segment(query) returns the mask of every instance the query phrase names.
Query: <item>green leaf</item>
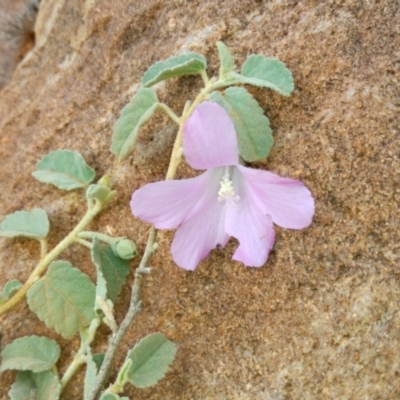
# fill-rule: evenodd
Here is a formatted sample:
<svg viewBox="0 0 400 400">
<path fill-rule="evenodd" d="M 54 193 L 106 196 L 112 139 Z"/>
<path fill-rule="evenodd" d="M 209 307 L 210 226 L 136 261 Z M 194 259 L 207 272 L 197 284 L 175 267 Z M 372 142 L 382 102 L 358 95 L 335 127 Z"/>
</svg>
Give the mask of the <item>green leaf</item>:
<svg viewBox="0 0 400 400">
<path fill-rule="evenodd" d="M 225 90 L 224 94 L 217 92 L 213 92 L 210 96 L 210 100 L 219 104 L 227 111 L 233 120 L 238 137 L 240 155 L 247 161 L 254 161 L 264 159 L 268 154 L 273 144 L 273 139 L 272 132 L 268 118 L 264 115 L 262 110 L 255 99 L 243 88 L 237 87 L 232 87 Z"/>
<path fill-rule="evenodd" d="M 10 344 L 5 347 L 1 353 L 2 362 L 0 367 L 0 371 L 11 369 L 24 370 L 30 370 L 34 372 L 41 372 L 52 368 L 57 361 L 60 355 L 60 349 L 57 343 L 53 340 L 43 337 L 33 335 L 16 339 Z"/>
<path fill-rule="evenodd" d="M 101 396 L 100 400 L 118 400 L 122 399 L 116 394 L 110 393 L 106 393 Z"/>
<path fill-rule="evenodd" d="M 124 371 L 124 364 L 121 368 L 124 372 L 124 376 L 118 381 L 129 382 L 138 388 L 145 388 L 155 385 L 159 380 L 163 378 L 175 356 L 176 352 L 176 345 L 160 333 L 154 333 L 147 336 L 137 343 L 133 349 L 128 354 L 125 362 L 130 364 L 129 368 Z"/>
<path fill-rule="evenodd" d="M 198 74 L 205 70 L 207 66 L 206 58 L 200 54 L 194 53 L 190 53 L 170 58 L 157 63 L 148 68 L 142 79 L 142 85 L 145 87 L 149 87 L 163 80 L 173 77 L 190 74 Z"/>
<path fill-rule="evenodd" d="M 219 41 L 216 44 L 218 49 L 221 66 L 220 67 L 219 74 L 221 79 L 227 78 L 230 73 L 230 72 L 234 71 L 236 67 L 234 61 L 234 60 L 230 53 L 228 48 L 227 47 L 223 42 Z"/>
<path fill-rule="evenodd" d="M 114 304 L 121 290 L 122 286 L 125 284 L 127 276 L 129 272 L 129 261 L 121 259 L 121 258 L 115 255 L 110 245 L 104 243 L 100 243 L 96 237 L 93 241 L 92 251 L 91 253 L 93 262 L 97 269 L 97 275 L 96 296 L 100 296 L 104 299 L 110 299 Z"/>
<path fill-rule="evenodd" d="M 22 286 L 22 284 L 19 280 L 15 279 L 12 280 L 7 282 L 1 292 L 6 300 L 10 299 Z"/>
<path fill-rule="evenodd" d="M 93 202 L 94 201 L 98 201 L 99 202 L 104 206 L 115 196 L 116 192 L 115 190 L 111 190 L 108 186 L 101 184 L 91 184 L 87 189 L 86 193 L 86 197 L 89 201 Z"/>
<path fill-rule="evenodd" d="M 93 355 L 93 360 L 95 363 L 98 371 L 100 369 L 104 359 L 105 355 L 104 353 L 97 353 Z"/>
<path fill-rule="evenodd" d="M 95 316 L 93 308 L 95 303 L 95 286 L 87 275 L 72 267 L 70 263 L 65 261 L 56 261 L 51 264 L 46 275 L 34 284 L 28 291 L 27 296 L 29 306 L 48 327 L 53 328 L 59 333 L 66 338 L 70 338 L 80 329 L 89 325 L 91 321 Z"/>
<path fill-rule="evenodd" d="M 243 64 L 241 74 L 233 73 L 232 77 L 239 79 L 240 83 L 270 88 L 285 96 L 289 96 L 292 92 L 294 88 L 294 84 L 292 74 L 289 69 L 287 69 L 284 63 L 277 59 L 273 58 L 268 58 L 262 55 L 250 55 Z"/>
<path fill-rule="evenodd" d="M 36 386 L 33 377 L 30 375 L 34 374 L 30 371 L 24 371 L 19 373 L 18 373 L 9 393 L 11 400 L 37 400 L 36 393 Z"/>
<path fill-rule="evenodd" d="M 88 354 L 86 360 L 86 369 L 84 381 L 84 400 L 88 398 L 98 373 L 98 368 L 91 354 Z"/>
<path fill-rule="evenodd" d="M 11 298 L 22 286 L 21 282 L 16 279 L 7 282 L 4 287 L 0 292 L 0 305 L 3 304 Z"/>
<path fill-rule="evenodd" d="M 6 295 L 10 298 L 22 287 L 22 283 L 18 280 L 16 279 L 14 279 L 6 283 L 3 290 Z"/>
<path fill-rule="evenodd" d="M 87 354 L 86 366 L 86 370 L 84 382 L 84 400 L 88 399 L 99 370 L 104 359 L 104 353 L 99 353 L 92 356 L 91 354 Z M 108 381 L 108 373 L 106 378 L 104 384 Z"/>
<path fill-rule="evenodd" d="M 18 374 L 15 381 L 10 390 L 9 393 L 11 400 L 58 400 L 61 392 L 61 386 L 58 377 L 51 371 L 44 371 L 40 373 L 34 373 L 30 371 L 23 371 Z"/>
<path fill-rule="evenodd" d="M 43 157 L 37 165 L 36 171 L 31 174 L 40 182 L 52 184 L 60 189 L 67 190 L 71 190 L 79 188 L 85 188 L 95 178 L 95 171 L 87 165 L 84 159 L 79 152 L 67 150 L 57 150 Z"/>
<path fill-rule="evenodd" d="M 0 226 L 0 236 L 11 238 L 20 236 L 40 240 L 46 237 L 49 231 L 49 221 L 46 213 L 43 209 L 35 208 L 31 211 L 18 211 L 5 217 Z"/>
<path fill-rule="evenodd" d="M 158 106 L 158 99 L 156 94 L 152 89 L 146 88 L 141 88 L 132 98 L 130 102 L 122 109 L 121 115 L 114 127 L 112 139 L 111 151 L 117 156 L 121 162 L 133 148 L 137 139 L 140 127 L 150 118 Z"/>
</svg>

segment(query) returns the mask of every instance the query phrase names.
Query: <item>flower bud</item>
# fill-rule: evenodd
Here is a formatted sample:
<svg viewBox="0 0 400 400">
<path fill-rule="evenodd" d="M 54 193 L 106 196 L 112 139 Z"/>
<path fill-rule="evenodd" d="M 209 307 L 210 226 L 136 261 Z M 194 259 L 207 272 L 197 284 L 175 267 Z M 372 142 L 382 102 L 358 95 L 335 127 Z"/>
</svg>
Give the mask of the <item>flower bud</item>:
<svg viewBox="0 0 400 400">
<path fill-rule="evenodd" d="M 137 255 L 137 249 L 135 244 L 132 240 L 125 238 L 120 238 L 115 241 L 111 246 L 114 253 L 116 255 L 121 258 L 125 260 L 129 260 L 133 258 Z"/>
<path fill-rule="evenodd" d="M 111 189 L 112 185 L 111 179 L 108 175 L 104 175 L 98 182 L 98 184 L 106 186 Z"/>
<path fill-rule="evenodd" d="M 86 194 L 88 200 L 96 200 L 103 204 L 104 205 L 108 203 L 114 196 L 116 192 L 112 190 L 107 186 L 102 184 L 91 184 L 88 188 Z"/>
</svg>

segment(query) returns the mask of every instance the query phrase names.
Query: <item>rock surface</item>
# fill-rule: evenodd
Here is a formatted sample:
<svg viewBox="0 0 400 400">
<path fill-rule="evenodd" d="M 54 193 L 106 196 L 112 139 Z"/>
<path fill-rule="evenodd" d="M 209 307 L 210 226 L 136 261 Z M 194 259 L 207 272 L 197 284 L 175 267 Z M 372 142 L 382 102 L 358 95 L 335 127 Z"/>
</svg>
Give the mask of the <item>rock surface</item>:
<svg viewBox="0 0 400 400">
<path fill-rule="evenodd" d="M 38 182 L 30 175 L 41 156 L 59 148 L 79 150 L 98 175 L 110 174 L 119 195 L 91 227 L 132 237 L 143 250 L 149 226 L 133 218 L 127 205 L 133 190 L 148 182 L 164 179 L 176 127 L 160 113 L 144 131 L 135 150 L 125 162 L 119 164 L 109 150 L 112 128 L 122 108 L 138 88 L 142 74 L 152 63 L 190 50 L 204 54 L 209 62 L 209 76 L 218 73 L 217 40 L 225 41 L 240 66 L 250 53 L 262 54 L 282 59 L 294 74 L 296 90 L 288 99 L 262 89 L 250 89 L 270 119 L 276 143 L 267 161 L 252 165 L 289 177 L 301 179 L 312 190 L 317 206 L 313 225 L 305 231 L 277 230 L 277 242 L 267 264 L 259 269 L 250 269 L 230 259 L 237 244 L 232 239 L 225 250 L 216 250 L 192 273 L 177 269 L 168 253 L 173 232 L 159 233 L 159 250 L 151 261 L 152 272 L 145 280 L 142 293 L 143 310 L 131 327 L 114 363 L 120 365 L 128 348 L 148 333 L 159 331 L 178 344 L 177 357 L 168 375 L 153 388 L 142 390 L 127 387 L 125 395 L 135 399 L 353 399 L 400 399 L 400 142 L 398 117 L 400 109 L 400 11 L 397 0 L 363 2 L 355 0 L 304 1 L 276 0 L 272 1 L 124 0 L 43 0 L 36 25 L 36 46 L 19 65 L 8 85 L 0 93 L 0 221 L 9 213 L 38 206 L 47 210 L 51 221 L 51 246 L 66 235 L 85 210 L 80 193 L 62 193 Z M 68 342 L 46 328 L 22 302 L 2 321 L 3 337 L 2 346 L 25 334 L 47 335 L 57 339 L 62 348 L 61 373 L 79 346 L 78 339 Z M 36 245 L 28 240 L 0 240 L 0 285 L 13 278 L 26 280 L 40 252 Z M 186 99 L 194 97 L 202 85 L 199 77 L 175 78 L 158 87 L 158 95 L 179 114 Z M 93 277 L 89 256 L 76 245 L 62 256 Z M 65 389 L 63 399 L 81 399 L 82 374 Z M 0 398 L 5 398 L 15 372 L 4 372 L 0 379 Z M 117 306 L 117 317 L 120 322 L 128 306 L 129 291 L 126 287 Z M 98 351 L 105 348 L 108 331 L 103 329 L 97 343 Z M 181 178 L 194 173 L 183 165 L 178 172 Z"/>
</svg>

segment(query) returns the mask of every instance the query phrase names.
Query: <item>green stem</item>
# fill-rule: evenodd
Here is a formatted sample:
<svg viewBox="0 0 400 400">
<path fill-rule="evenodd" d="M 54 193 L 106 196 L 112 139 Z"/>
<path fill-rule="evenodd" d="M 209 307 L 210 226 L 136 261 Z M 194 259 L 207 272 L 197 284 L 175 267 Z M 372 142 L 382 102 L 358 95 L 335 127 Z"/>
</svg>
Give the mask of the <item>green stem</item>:
<svg viewBox="0 0 400 400">
<path fill-rule="evenodd" d="M 48 246 L 47 240 L 48 239 L 44 238 L 40 240 L 40 259 L 43 259 L 45 256 L 47 252 L 47 244 Z"/>
<path fill-rule="evenodd" d="M 61 386 L 61 391 L 62 391 L 81 366 L 81 365 L 86 363 L 86 352 L 84 346 L 81 346 L 81 347 L 66 371 L 63 376 L 60 382 Z"/>
<path fill-rule="evenodd" d="M 37 281 L 47 268 L 52 261 L 53 261 L 74 242 L 76 242 L 77 234 L 84 229 L 101 210 L 103 206 L 103 204 L 97 201 L 93 206 L 89 208 L 83 218 L 69 234 L 54 248 L 41 259 L 31 274 L 28 279 L 16 294 L 0 307 L 0 316 L 8 311 L 22 300 L 31 286 Z"/>
<path fill-rule="evenodd" d="M 153 226 L 150 230 L 144 254 L 141 260 L 140 264 L 135 273 L 135 277 L 132 289 L 129 308 L 127 313 L 117 332 L 110 337 L 108 347 L 101 367 L 87 400 L 95 400 L 98 394 L 110 368 L 112 360 L 122 339 L 141 307 L 141 302 L 139 299 L 140 290 L 143 274 L 148 273 L 149 269 L 146 267 L 147 263 L 155 249 L 156 230 Z M 226 85 L 221 85 L 221 82 L 214 79 L 209 80 L 206 74 L 202 74 L 205 86 L 192 103 L 186 102 L 181 118 L 179 120 L 179 127 L 172 152 L 165 180 L 169 180 L 174 178 L 182 156 L 182 142 L 184 125 L 195 109 L 199 104 L 207 99 L 209 93 L 218 88 Z M 168 107 L 162 110 L 167 112 Z"/>
<path fill-rule="evenodd" d="M 99 240 L 111 245 L 112 244 L 118 239 L 122 239 L 125 237 L 112 237 L 106 234 L 98 232 L 88 231 L 82 231 L 76 236 L 81 239 L 90 239 L 92 240 L 96 238 Z"/>
<path fill-rule="evenodd" d="M 222 81 L 208 80 L 208 76 L 206 81 L 205 79 L 205 86 L 191 104 L 187 103 L 180 119 L 179 129 L 176 137 L 170 160 L 170 162 L 166 176 L 166 180 L 173 179 L 175 175 L 181 160 L 182 151 L 181 151 L 183 135 L 184 125 L 195 109 L 199 104 L 207 99 L 209 93 L 213 91 L 217 88 L 225 86 L 225 84 L 221 85 Z"/>
<path fill-rule="evenodd" d="M 90 345 L 94 338 L 97 330 L 100 324 L 100 319 L 96 318 L 92 320 L 92 321 L 88 329 L 87 328 L 87 333 L 84 337 L 81 333 L 81 344 L 78 352 L 64 374 L 60 382 L 61 384 L 61 391 L 62 391 L 80 367 L 81 365 L 86 363 L 87 357 L 88 355 L 91 356 L 91 352 Z"/>
<path fill-rule="evenodd" d="M 92 243 L 90 241 L 83 239 L 82 239 L 78 237 L 79 238 L 76 238 L 75 242 L 76 242 L 90 249 L 92 249 Z"/>
<path fill-rule="evenodd" d="M 159 108 L 165 112 L 171 119 L 179 125 L 180 123 L 180 119 L 173 111 L 170 107 L 163 103 L 159 103 L 158 105 L 158 109 Z"/>
<path fill-rule="evenodd" d="M 202 70 L 201 73 L 200 73 L 204 83 L 204 84 L 206 88 L 208 84 L 209 85 L 210 80 L 209 80 L 206 70 Z"/>
</svg>

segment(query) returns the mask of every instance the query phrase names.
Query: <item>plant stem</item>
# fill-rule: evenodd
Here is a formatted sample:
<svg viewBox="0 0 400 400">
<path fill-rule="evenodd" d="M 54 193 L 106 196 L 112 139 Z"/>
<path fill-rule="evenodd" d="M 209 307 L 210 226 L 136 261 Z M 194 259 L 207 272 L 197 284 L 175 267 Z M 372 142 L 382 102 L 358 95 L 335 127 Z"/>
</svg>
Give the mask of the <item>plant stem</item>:
<svg viewBox="0 0 400 400">
<path fill-rule="evenodd" d="M 117 238 L 115 238 L 103 233 L 90 231 L 81 231 L 83 232 L 79 232 L 78 237 L 84 239 L 92 239 L 96 238 L 106 243 L 110 243 L 110 241 L 113 241 Z"/>
<path fill-rule="evenodd" d="M 157 232 L 155 228 L 151 226 L 144 254 L 138 267 L 135 272 L 135 277 L 132 289 L 129 309 L 123 321 L 114 335 L 110 336 L 109 343 L 103 362 L 88 398 L 87 400 L 95 400 L 99 392 L 111 365 L 112 360 L 121 341 L 127 330 L 131 324 L 134 318 L 141 308 L 141 302 L 139 298 L 142 279 L 144 273 L 148 273 L 148 269 L 146 265 L 154 250 L 153 245 L 155 241 Z"/>
<path fill-rule="evenodd" d="M 84 346 L 81 345 L 81 347 L 66 371 L 60 381 L 61 387 L 61 391 L 62 391 L 70 380 L 80 367 L 82 364 L 86 363 L 86 354 Z"/>
<path fill-rule="evenodd" d="M 84 239 L 82 239 L 78 237 L 78 238 L 75 239 L 75 242 L 80 244 L 90 249 L 92 249 L 92 244 L 91 242 Z"/>
<path fill-rule="evenodd" d="M 22 300 L 31 286 L 37 281 L 52 261 L 53 261 L 74 242 L 76 241 L 77 234 L 84 229 L 101 210 L 103 206 L 103 204 L 97 201 L 93 206 L 89 208 L 84 216 L 72 231 L 55 247 L 41 259 L 31 274 L 28 279 L 15 295 L 10 298 L 7 302 L 0 306 L 0 316 L 8 311 Z"/>
<path fill-rule="evenodd" d="M 87 357 L 91 356 L 91 352 L 90 345 L 94 338 L 97 330 L 100 324 L 100 319 L 96 318 L 92 320 L 92 321 L 87 331 L 86 335 L 83 335 L 81 330 L 81 344 L 78 352 L 64 374 L 60 381 L 61 387 L 61 391 L 63 390 L 73 376 L 77 371 L 82 364 L 86 363 Z"/>
<path fill-rule="evenodd" d="M 147 263 L 154 251 L 154 246 L 157 230 L 153 227 L 151 227 L 148 238 L 145 251 L 138 268 L 135 273 L 135 277 L 132 289 L 130 303 L 128 311 L 118 330 L 114 335 L 110 336 L 109 343 L 103 362 L 88 398 L 87 400 L 95 400 L 99 392 L 111 365 L 112 360 L 122 339 L 141 307 L 141 302 L 139 299 L 140 290 L 143 274 L 148 272 Z M 173 148 L 168 169 L 166 175 L 166 180 L 170 180 L 174 178 L 182 156 L 182 141 L 184 129 L 184 125 L 195 109 L 201 102 L 207 99 L 208 94 L 217 88 L 225 86 L 221 82 L 214 79 L 209 80 L 206 74 L 202 74 L 205 86 L 192 103 L 187 102 L 183 111 L 181 118 L 179 118 L 179 127 Z M 168 112 L 169 108 L 160 107 L 175 120 Z"/>
<path fill-rule="evenodd" d="M 201 71 L 201 76 L 206 87 L 207 87 L 207 86 L 209 83 L 209 79 L 206 71 L 204 70 Z"/>
<path fill-rule="evenodd" d="M 161 110 L 162 110 L 175 122 L 179 125 L 180 125 L 180 118 L 174 113 L 170 107 L 163 103 L 159 103 L 158 106 Z"/>
<path fill-rule="evenodd" d="M 48 239 L 44 238 L 40 240 L 40 259 L 43 259 L 45 256 L 47 252 L 47 244 L 48 246 L 47 240 Z"/>
</svg>

